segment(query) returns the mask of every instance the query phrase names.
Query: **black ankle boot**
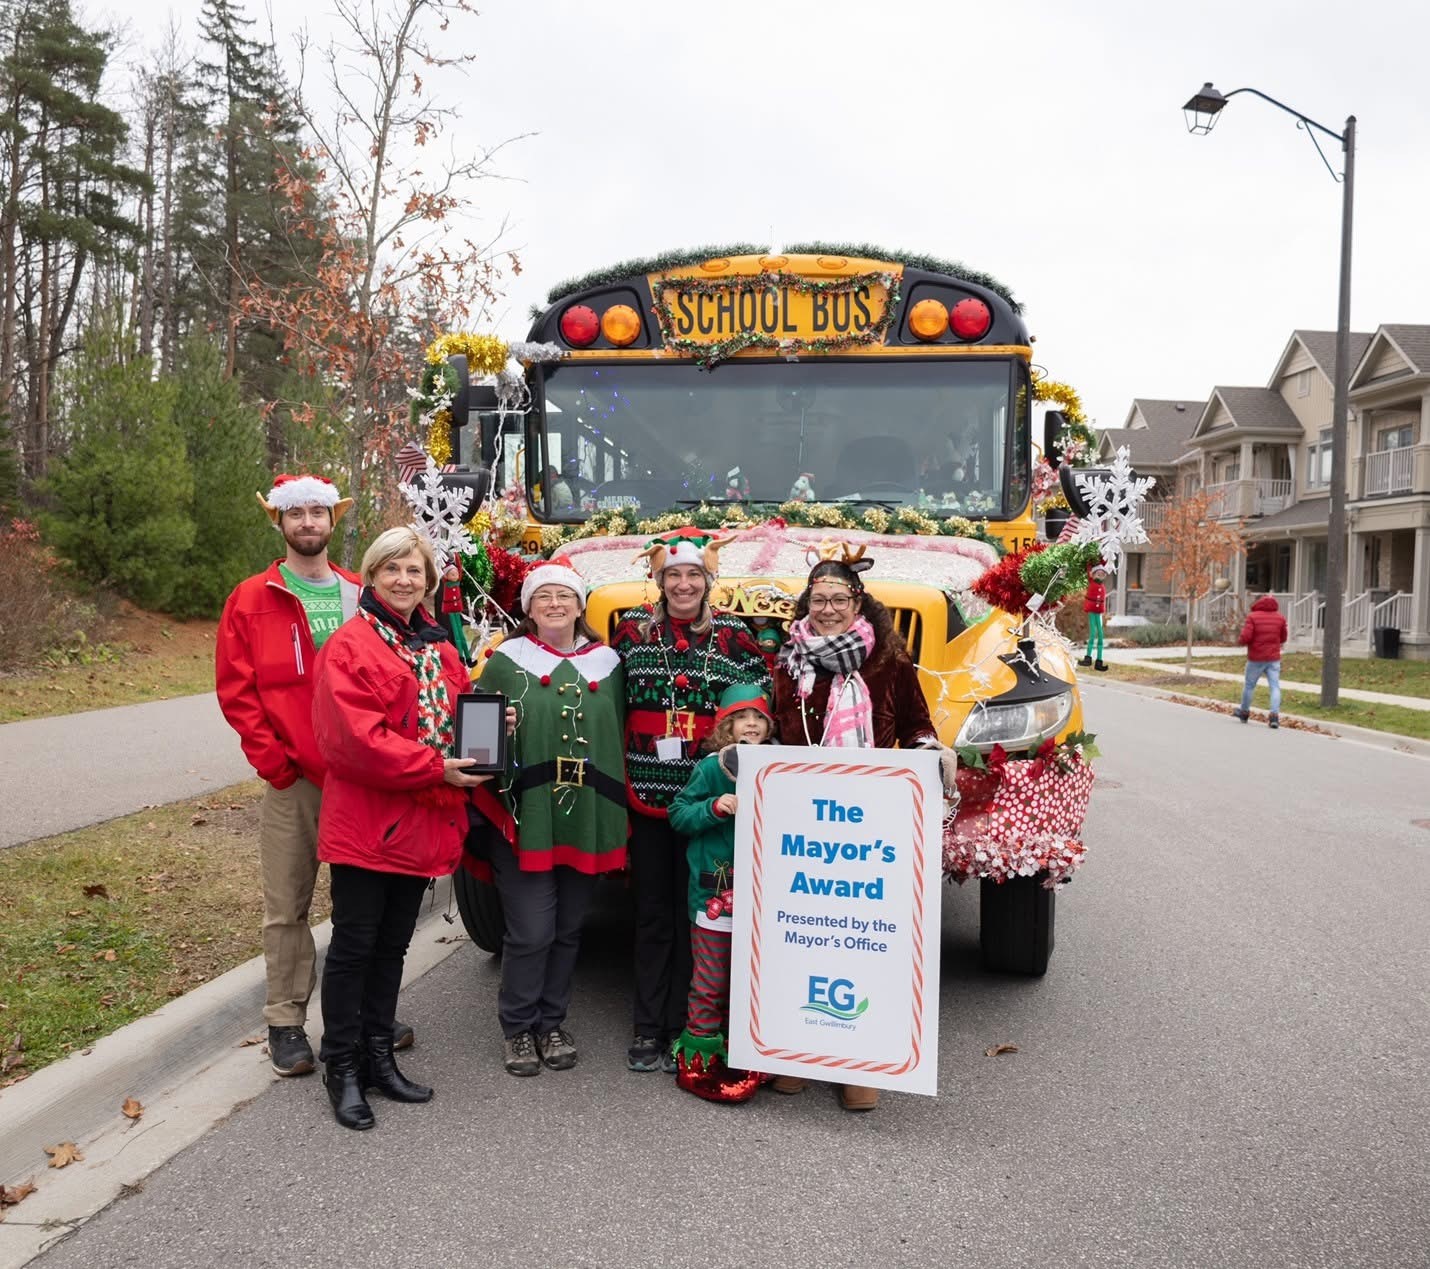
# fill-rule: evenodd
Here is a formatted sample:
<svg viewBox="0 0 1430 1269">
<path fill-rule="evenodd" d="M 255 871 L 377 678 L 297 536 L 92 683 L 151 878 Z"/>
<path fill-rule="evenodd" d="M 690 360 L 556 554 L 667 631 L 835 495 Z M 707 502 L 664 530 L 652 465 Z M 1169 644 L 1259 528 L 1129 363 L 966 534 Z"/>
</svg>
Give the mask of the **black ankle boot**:
<svg viewBox="0 0 1430 1269">
<path fill-rule="evenodd" d="M 397 1067 L 393 1055 L 393 1040 L 391 1036 L 381 1037 L 369 1036 L 366 1041 L 366 1072 L 364 1086 L 375 1090 L 394 1101 L 409 1103 L 425 1103 L 433 1098 L 433 1089 L 408 1080 Z"/>
<path fill-rule="evenodd" d="M 328 1060 L 325 1065 L 324 1083 L 337 1120 L 344 1127 L 355 1130 L 366 1130 L 375 1126 L 375 1119 L 363 1091 L 363 1083 L 358 1055 L 354 1053 Z"/>
</svg>

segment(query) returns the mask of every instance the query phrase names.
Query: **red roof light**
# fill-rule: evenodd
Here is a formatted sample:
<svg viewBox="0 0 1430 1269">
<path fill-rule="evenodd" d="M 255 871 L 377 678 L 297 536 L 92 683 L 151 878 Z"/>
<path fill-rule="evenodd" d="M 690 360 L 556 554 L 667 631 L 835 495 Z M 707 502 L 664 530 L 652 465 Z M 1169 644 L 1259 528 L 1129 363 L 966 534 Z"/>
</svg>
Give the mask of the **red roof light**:
<svg viewBox="0 0 1430 1269">
<path fill-rule="evenodd" d="M 980 338 L 987 333 L 992 324 L 992 314 L 987 305 L 981 300 L 969 297 L 960 301 L 952 308 L 949 318 L 949 325 L 954 335 L 963 340 L 972 340 Z"/>
<path fill-rule="evenodd" d="M 559 321 L 559 328 L 562 336 L 569 345 L 579 348 L 585 348 L 595 342 L 601 331 L 600 319 L 593 309 L 585 305 L 573 305 L 564 311 Z"/>
</svg>

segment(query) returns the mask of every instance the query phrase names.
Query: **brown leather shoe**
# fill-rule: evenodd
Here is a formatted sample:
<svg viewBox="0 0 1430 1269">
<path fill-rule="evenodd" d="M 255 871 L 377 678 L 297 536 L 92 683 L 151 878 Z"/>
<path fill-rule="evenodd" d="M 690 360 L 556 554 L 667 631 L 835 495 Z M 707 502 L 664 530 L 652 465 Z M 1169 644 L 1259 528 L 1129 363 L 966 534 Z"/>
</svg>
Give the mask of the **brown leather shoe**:
<svg viewBox="0 0 1430 1269">
<path fill-rule="evenodd" d="M 880 1089 L 848 1085 L 842 1085 L 839 1091 L 840 1103 L 846 1111 L 857 1112 L 871 1111 L 877 1107 Z"/>
<path fill-rule="evenodd" d="M 788 1075 L 778 1075 L 771 1080 L 770 1087 L 775 1091 L 783 1094 L 792 1095 L 799 1094 L 806 1090 L 808 1082 L 805 1078 Z"/>
</svg>

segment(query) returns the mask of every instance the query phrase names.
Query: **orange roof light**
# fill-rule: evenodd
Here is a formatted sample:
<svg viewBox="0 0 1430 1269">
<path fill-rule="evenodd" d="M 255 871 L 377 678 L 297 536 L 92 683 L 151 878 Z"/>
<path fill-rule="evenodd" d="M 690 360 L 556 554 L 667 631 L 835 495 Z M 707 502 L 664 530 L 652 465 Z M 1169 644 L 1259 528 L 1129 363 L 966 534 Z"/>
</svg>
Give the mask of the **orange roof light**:
<svg viewBox="0 0 1430 1269">
<path fill-rule="evenodd" d="M 909 327 L 916 337 L 925 341 L 932 341 L 938 339 L 948 327 L 949 313 L 945 305 L 936 299 L 925 299 L 915 304 L 909 312 Z"/>
<path fill-rule="evenodd" d="M 634 342 L 641 334 L 641 321 L 636 311 L 628 305 L 618 304 L 605 310 L 601 318 L 601 330 L 610 343 L 618 347 L 625 347 Z"/>
</svg>

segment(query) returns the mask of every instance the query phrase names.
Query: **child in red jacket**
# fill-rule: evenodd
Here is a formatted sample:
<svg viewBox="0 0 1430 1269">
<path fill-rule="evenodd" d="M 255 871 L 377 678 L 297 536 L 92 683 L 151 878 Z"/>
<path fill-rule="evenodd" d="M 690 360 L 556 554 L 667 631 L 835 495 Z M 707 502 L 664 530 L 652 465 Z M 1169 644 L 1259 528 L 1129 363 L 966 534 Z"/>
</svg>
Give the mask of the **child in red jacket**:
<svg viewBox="0 0 1430 1269">
<path fill-rule="evenodd" d="M 1103 620 L 1106 609 L 1107 592 L 1105 582 L 1109 571 L 1102 565 L 1094 565 L 1089 571 L 1089 581 L 1084 603 L 1084 611 L 1088 616 L 1088 637 L 1084 656 L 1078 664 L 1085 667 L 1091 665 L 1098 671 L 1106 671 L 1108 667 L 1103 661 L 1104 647 L 1104 631 Z M 1094 644 L 1096 649 L 1096 658 L 1094 662 Z"/>
</svg>

